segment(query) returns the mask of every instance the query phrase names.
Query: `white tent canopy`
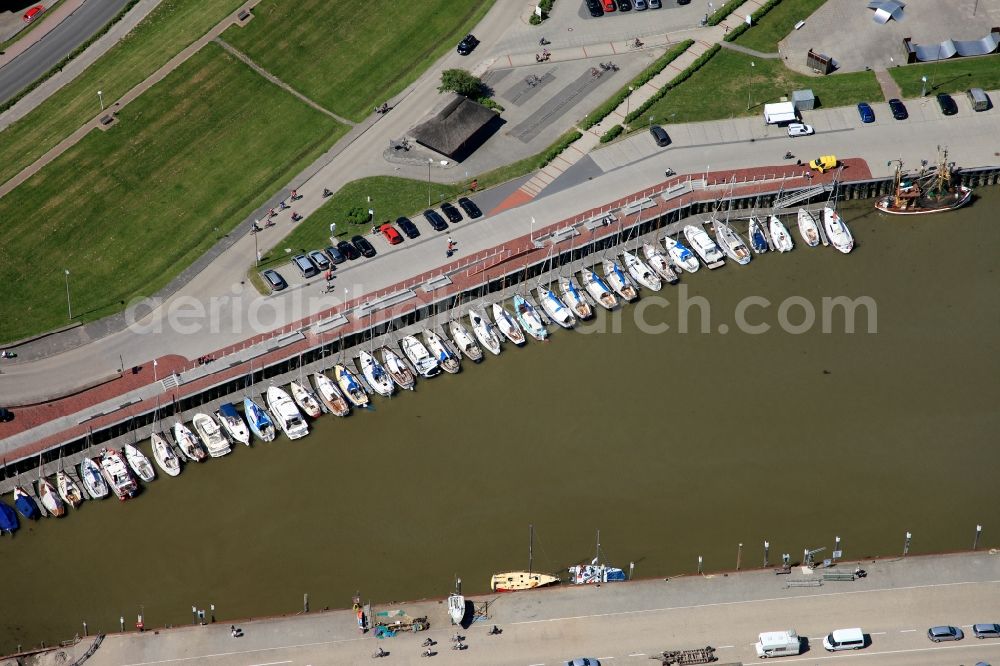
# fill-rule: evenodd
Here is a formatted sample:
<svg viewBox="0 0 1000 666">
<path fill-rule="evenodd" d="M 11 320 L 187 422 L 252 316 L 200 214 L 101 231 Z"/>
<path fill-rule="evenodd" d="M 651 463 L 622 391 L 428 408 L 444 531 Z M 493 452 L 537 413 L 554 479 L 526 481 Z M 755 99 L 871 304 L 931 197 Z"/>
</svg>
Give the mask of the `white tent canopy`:
<svg viewBox="0 0 1000 666">
<path fill-rule="evenodd" d="M 792 102 L 779 102 L 781 103 L 764 104 L 764 119 L 766 124 L 777 124 L 795 122 L 797 118 L 795 107 Z"/>
</svg>

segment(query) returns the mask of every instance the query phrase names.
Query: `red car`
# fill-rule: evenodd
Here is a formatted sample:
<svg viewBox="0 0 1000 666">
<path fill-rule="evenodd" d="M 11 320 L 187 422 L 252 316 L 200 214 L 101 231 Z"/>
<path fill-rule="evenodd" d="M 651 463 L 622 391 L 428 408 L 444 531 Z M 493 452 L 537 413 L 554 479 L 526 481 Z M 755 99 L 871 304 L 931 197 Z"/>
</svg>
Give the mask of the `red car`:
<svg viewBox="0 0 1000 666">
<path fill-rule="evenodd" d="M 31 23 L 38 15 L 42 13 L 45 9 L 43 5 L 36 5 L 28 10 L 23 16 L 23 21 L 26 23 Z"/>
<path fill-rule="evenodd" d="M 387 242 L 391 245 L 400 244 L 403 240 L 402 236 L 391 224 L 387 223 L 381 226 L 379 230 Z"/>
<path fill-rule="evenodd" d="M 616 10 L 616 6 L 614 0 L 601 0 L 603 6 L 604 12 L 612 12 Z"/>
</svg>

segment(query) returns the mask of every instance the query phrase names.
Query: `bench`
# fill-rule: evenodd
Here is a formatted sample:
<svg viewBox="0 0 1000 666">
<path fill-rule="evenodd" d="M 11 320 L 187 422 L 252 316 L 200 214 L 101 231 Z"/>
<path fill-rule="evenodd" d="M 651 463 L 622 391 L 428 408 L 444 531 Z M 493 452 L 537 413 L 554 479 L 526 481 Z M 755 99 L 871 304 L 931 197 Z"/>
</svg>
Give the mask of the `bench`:
<svg viewBox="0 0 1000 666">
<path fill-rule="evenodd" d="M 799 581 L 791 580 L 786 582 L 785 586 L 786 588 L 811 587 L 818 587 L 823 585 L 823 579 L 809 579 L 807 580 L 797 580 Z"/>
<path fill-rule="evenodd" d="M 855 574 L 851 572 L 825 572 L 822 577 L 824 581 L 855 581 Z"/>
</svg>

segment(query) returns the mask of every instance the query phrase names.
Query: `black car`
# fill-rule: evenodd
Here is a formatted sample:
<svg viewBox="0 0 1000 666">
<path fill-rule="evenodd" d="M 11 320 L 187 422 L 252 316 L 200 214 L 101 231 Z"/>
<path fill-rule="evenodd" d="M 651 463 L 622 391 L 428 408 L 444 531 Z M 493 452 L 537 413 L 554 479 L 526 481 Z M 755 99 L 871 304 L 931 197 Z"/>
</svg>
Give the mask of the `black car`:
<svg viewBox="0 0 1000 666">
<path fill-rule="evenodd" d="M 463 209 L 470 219 L 476 219 L 482 216 L 482 212 L 476 204 L 467 197 L 463 197 L 458 200 L 459 206 Z"/>
<path fill-rule="evenodd" d="M 360 253 L 353 243 L 343 240 L 337 243 L 337 249 L 349 260 L 355 260 L 360 257 Z"/>
<path fill-rule="evenodd" d="M 401 216 L 396 219 L 396 224 L 407 237 L 411 239 L 418 237 L 420 234 L 419 230 L 413 222 L 409 218 Z"/>
<path fill-rule="evenodd" d="M 276 271 L 272 269 L 269 269 L 264 271 L 262 275 L 269 288 L 273 291 L 280 291 L 287 288 L 287 284 L 283 277 Z"/>
<path fill-rule="evenodd" d="M 945 116 L 955 115 L 958 110 L 957 106 L 954 100 L 950 95 L 943 93 L 938 93 L 936 96 L 937 101 L 942 112 Z"/>
<path fill-rule="evenodd" d="M 441 209 L 445 214 L 449 221 L 453 223 L 460 222 L 463 218 L 461 214 L 453 204 L 446 202 L 441 205 Z"/>
<path fill-rule="evenodd" d="M 329 246 L 324 250 L 333 264 L 339 264 L 345 262 L 345 257 L 342 252 L 335 247 Z"/>
<path fill-rule="evenodd" d="M 364 237 L 360 235 L 355 235 L 350 241 L 360 254 L 367 258 L 371 258 L 376 255 L 376 251 L 372 244 Z"/>
<path fill-rule="evenodd" d="M 436 211 L 428 209 L 423 214 L 425 218 L 435 231 L 440 231 L 446 230 L 448 226 L 444 219 Z"/>
<path fill-rule="evenodd" d="M 14 418 L 14 414 L 8 409 L 4 408 L 0 408 L 0 422 L 11 422 Z"/>
<path fill-rule="evenodd" d="M 894 98 L 887 101 L 894 119 L 899 120 L 904 120 L 908 118 L 908 113 L 905 106 L 901 100 Z"/>
<path fill-rule="evenodd" d="M 604 12 L 599 0 L 586 0 L 586 5 L 592 17 L 598 17 L 603 16 Z"/>
<path fill-rule="evenodd" d="M 632 5 L 631 0 L 617 0 L 616 3 L 620 12 L 628 11 L 632 9 Z"/>
<path fill-rule="evenodd" d="M 459 54 L 465 56 L 470 54 L 480 42 L 475 36 L 470 33 L 458 44 L 457 51 Z"/>
</svg>

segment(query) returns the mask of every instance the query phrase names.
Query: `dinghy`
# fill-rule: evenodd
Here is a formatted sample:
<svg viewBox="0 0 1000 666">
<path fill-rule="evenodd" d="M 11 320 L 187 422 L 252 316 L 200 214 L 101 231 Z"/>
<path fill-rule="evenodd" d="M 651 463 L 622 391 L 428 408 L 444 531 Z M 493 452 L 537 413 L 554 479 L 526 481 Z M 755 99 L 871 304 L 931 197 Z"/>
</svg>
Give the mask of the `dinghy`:
<svg viewBox="0 0 1000 666">
<path fill-rule="evenodd" d="M 593 271 L 584 268 L 581 271 L 582 284 L 589 295 L 598 303 L 608 310 L 614 309 L 618 304 L 617 298 L 608 285 Z"/>
<path fill-rule="evenodd" d="M 684 234 L 686 239 L 694 251 L 706 265 L 713 264 L 724 261 L 724 256 L 718 245 L 710 238 L 708 234 L 701 225 L 688 225 L 684 227 Z"/>
<path fill-rule="evenodd" d="M 701 267 L 698 259 L 690 249 L 681 243 L 669 237 L 664 237 L 663 242 L 669 257 L 682 269 L 690 273 L 696 272 Z"/>
<path fill-rule="evenodd" d="M 823 213 L 824 227 L 828 238 L 831 244 L 838 250 L 843 253 L 849 253 L 853 249 L 854 241 L 853 236 L 837 212 L 831 206 L 825 206 Z"/>
<path fill-rule="evenodd" d="M 468 330 L 459 320 L 453 319 L 448 321 L 448 332 L 455 346 L 471 361 L 476 363 L 481 362 L 484 356 L 482 350 Z"/>
<path fill-rule="evenodd" d="M 493 314 L 497 327 L 506 338 L 516 345 L 520 346 L 525 343 L 525 338 L 523 332 L 512 315 L 503 307 L 502 303 L 499 302 L 492 305 Z"/>
<path fill-rule="evenodd" d="M 745 265 L 749 263 L 752 257 L 751 253 L 742 239 L 727 223 L 716 219 L 713 223 L 716 240 L 718 244 L 729 258 L 741 265 Z"/>
<path fill-rule="evenodd" d="M 316 395 L 308 388 L 308 384 L 300 383 L 296 381 L 291 381 L 289 385 L 291 395 L 294 401 L 302 411 L 312 418 L 319 418 L 322 414 L 322 409 Z"/>
<path fill-rule="evenodd" d="M 672 284 L 678 282 L 678 275 L 671 266 L 668 258 L 661 253 L 655 246 L 648 242 L 643 244 L 643 253 L 646 259 L 647 264 L 664 280 Z"/>
<path fill-rule="evenodd" d="M 567 306 L 555 293 L 551 288 L 539 285 L 537 288 L 538 301 L 543 310 L 550 319 L 559 325 L 564 328 L 572 328 L 576 322 L 575 317 L 572 312 Z"/>
<path fill-rule="evenodd" d="M 230 444 L 216 421 L 210 415 L 203 413 L 196 413 L 192 420 L 192 426 L 207 449 L 211 457 L 220 457 L 226 455 L 231 452 Z"/>
<path fill-rule="evenodd" d="M 466 604 L 464 596 L 460 594 L 453 593 L 448 596 L 448 612 L 453 624 L 461 626 L 465 617 L 466 609 Z"/>
<path fill-rule="evenodd" d="M 623 251 L 621 256 L 626 270 L 633 280 L 644 287 L 653 291 L 659 291 L 662 287 L 662 280 L 648 265 L 631 252 Z"/>
<path fill-rule="evenodd" d="M 757 254 L 761 254 L 767 252 L 769 248 L 762 224 L 757 217 L 751 216 L 748 225 L 748 234 L 752 250 Z"/>
<path fill-rule="evenodd" d="M 518 321 L 523 329 L 533 337 L 540 341 L 546 340 L 548 332 L 534 308 L 520 295 L 518 294 L 513 297 L 513 304 Z"/>
<path fill-rule="evenodd" d="M 23 489 L 19 486 L 15 486 L 13 492 L 15 508 L 25 519 L 32 520 L 36 520 L 41 517 L 41 513 L 33 498 Z"/>
<path fill-rule="evenodd" d="M 317 372 L 312 375 L 313 383 L 320 398 L 330 411 L 334 415 L 342 417 L 347 416 L 350 412 L 350 405 L 334 382 L 324 373 Z"/>
<path fill-rule="evenodd" d="M 277 386 L 270 386 L 267 390 L 265 396 L 269 411 L 273 416 L 278 426 L 288 438 L 293 440 L 301 438 L 308 434 L 308 426 L 289 394 Z"/>
<path fill-rule="evenodd" d="M 11 507 L 0 501 L 0 536 L 4 532 L 10 533 L 12 535 L 19 527 L 19 522 L 16 513 Z"/>
<path fill-rule="evenodd" d="M 428 351 L 426 347 L 414 335 L 407 335 L 400 342 L 401 349 L 406 358 L 409 360 L 420 376 L 427 378 L 433 377 L 441 373 L 441 369 L 439 363 Z"/>
<path fill-rule="evenodd" d="M 369 397 L 361 383 L 355 375 L 345 365 L 337 364 L 333 368 L 336 382 L 341 391 L 350 402 L 354 406 L 359 408 L 367 406 L 369 402 Z"/>
<path fill-rule="evenodd" d="M 253 433 L 260 439 L 265 442 L 269 442 L 274 440 L 276 436 L 276 431 L 275 427 L 266 411 L 249 397 L 245 397 L 243 402 L 248 425 Z"/>
<path fill-rule="evenodd" d="M 155 471 L 151 462 L 136 446 L 129 444 L 125 444 L 123 448 L 125 458 L 131 470 L 143 481 L 147 483 L 152 482 L 155 478 Z"/>
<path fill-rule="evenodd" d="M 454 374 L 460 371 L 460 358 L 453 353 L 436 333 L 429 329 L 425 329 L 423 335 L 428 351 L 436 358 L 443 369 L 450 374 Z"/>
<path fill-rule="evenodd" d="M 61 517 L 65 515 L 66 511 L 66 506 L 51 483 L 42 476 L 37 480 L 38 495 L 42 505 L 51 516 L 56 517 Z"/>
<path fill-rule="evenodd" d="M 592 307 L 580 289 L 574 277 L 570 277 L 560 278 L 558 282 L 560 291 L 563 297 L 563 301 L 576 317 L 581 320 L 585 320 L 590 319 L 593 315 Z"/>
<path fill-rule="evenodd" d="M 152 452 L 154 460 L 163 472 L 171 476 L 178 476 L 181 470 L 180 460 L 164 437 L 158 433 L 152 432 L 151 437 Z"/>
<path fill-rule="evenodd" d="M 84 499 L 83 493 L 75 481 L 64 470 L 59 470 L 56 476 L 56 485 L 59 495 L 66 504 L 76 508 Z"/>
<path fill-rule="evenodd" d="M 776 215 L 769 216 L 769 229 L 772 241 L 776 249 L 780 252 L 786 252 L 793 249 L 793 241 L 786 227 Z"/>
<path fill-rule="evenodd" d="M 638 291 L 625 274 L 617 262 L 607 259 L 602 261 L 602 267 L 607 284 L 621 297 L 626 301 L 630 302 L 638 299 Z"/>
<path fill-rule="evenodd" d="M 376 359 L 373 355 L 365 351 L 361 351 L 358 360 L 358 364 L 365 379 L 370 387 L 377 393 L 385 397 L 390 397 L 394 390 L 394 385 L 391 377 L 380 363 Z"/>
<path fill-rule="evenodd" d="M 230 403 L 225 403 L 220 406 L 215 415 L 230 439 L 237 442 L 250 446 L 250 432 L 235 406 Z"/>
<path fill-rule="evenodd" d="M 392 379 L 401 389 L 408 390 L 414 390 L 415 386 L 415 377 L 410 368 L 402 358 L 388 347 L 384 346 L 380 350 L 384 367 Z"/>
<path fill-rule="evenodd" d="M 474 334 L 481 345 L 486 349 L 495 355 L 499 355 L 501 351 L 501 341 L 499 336 L 493 325 L 477 310 L 470 308 L 468 312 L 468 317 Z"/>
<path fill-rule="evenodd" d="M 178 446 L 187 459 L 193 462 L 202 462 L 209 456 L 207 451 L 198 439 L 183 422 L 177 421 L 173 428 L 173 437 Z"/>
<path fill-rule="evenodd" d="M 91 499 L 103 499 L 108 495 L 110 491 L 101 473 L 99 465 L 93 460 L 85 457 L 81 462 L 78 467 L 80 478 L 85 490 Z"/>
<path fill-rule="evenodd" d="M 807 245 L 811 247 L 819 246 L 820 240 L 818 228 L 815 217 L 811 212 L 803 208 L 799 208 L 797 215 L 797 221 L 800 234 Z"/>
<path fill-rule="evenodd" d="M 137 495 L 139 490 L 138 485 L 129 470 L 125 460 L 121 453 L 114 449 L 102 449 L 100 461 L 102 473 L 111 489 L 121 502 Z"/>
</svg>

